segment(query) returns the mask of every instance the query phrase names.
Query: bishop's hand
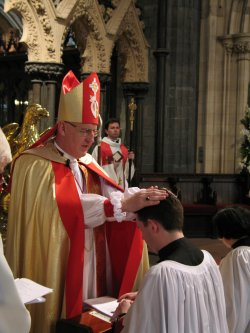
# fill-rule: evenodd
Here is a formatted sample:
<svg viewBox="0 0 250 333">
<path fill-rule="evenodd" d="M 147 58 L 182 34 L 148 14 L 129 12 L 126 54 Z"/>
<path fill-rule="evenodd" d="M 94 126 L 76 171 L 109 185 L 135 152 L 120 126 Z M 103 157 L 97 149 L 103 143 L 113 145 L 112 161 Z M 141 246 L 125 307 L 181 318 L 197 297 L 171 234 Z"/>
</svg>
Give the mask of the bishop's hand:
<svg viewBox="0 0 250 333">
<path fill-rule="evenodd" d="M 151 187 L 147 189 L 142 189 L 131 196 L 126 198 L 123 198 L 121 202 L 121 208 L 123 212 L 135 212 L 145 207 L 159 204 L 161 200 L 165 200 L 168 196 L 168 192 L 164 189 L 160 189 L 153 187 Z"/>
</svg>

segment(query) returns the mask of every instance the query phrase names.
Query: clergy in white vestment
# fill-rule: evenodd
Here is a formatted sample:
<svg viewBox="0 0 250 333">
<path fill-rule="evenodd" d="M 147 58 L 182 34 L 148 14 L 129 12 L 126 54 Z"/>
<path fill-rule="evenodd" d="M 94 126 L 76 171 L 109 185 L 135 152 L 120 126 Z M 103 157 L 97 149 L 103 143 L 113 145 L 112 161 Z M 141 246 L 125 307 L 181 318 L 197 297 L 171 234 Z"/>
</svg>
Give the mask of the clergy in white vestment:
<svg viewBox="0 0 250 333">
<path fill-rule="evenodd" d="M 183 208 L 178 199 L 171 192 L 166 200 L 161 201 L 159 205 L 152 207 L 144 208 L 137 212 L 137 225 L 142 232 L 143 237 L 151 250 L 159 255 L 159 262 L 149 270 L 145 277 L 138 293 L 130 293 L 123 295 L 119 298 L 119 305 L 113 317 L 116 333 L 120 326 L 122 333 L 136 333 L 140 332 L 147 333 L 224 333 L 228 332 L 224 294 L 222 280 L 218 266 L 210 254 L 195 247 L 189 240 L 185 238 L 182 231 L 183 225 Z"/>
<path fill-rule="evenodd" d="M 5 258 L 3 251 L 3 247 L 1 235 L 0 236 L 0 333 L 28 333 L 30 329 L 31 322 L 30 315 L 25 306 L 22 302 L 17 291 L 13 275 Z"/>
<path fill-rule="evenodd" d="M 228 325 L 230 333 L 250 333 L 250 210 L 239 207 L 229 207 L 220 211 L 215 215 L 214 220 L 215 225 L 217 228 L 219 237 L 227 247 L 231 248 L 231 251 L 221 261 L 220 266 L 224 287 Z"/>
<path fill-rule="evenodd" d="M 31 320 L 30 319 L 30 315 L 25 306 L 22 302 L 20 298 L 17 290 L 15 284 L 14 278 L 4 255 L 2 239 L 0 234 L 0 333 L 28 333 L 30 329 Z M 10 147 L 6 138 L 0 127 L 0 174 L 3 173 L 5 166 L 10 163 L 12 159 Z"/>
<path fill-rule="evenodd" d="M 128 149 L 121 141 L 120 135 L 121 131 L 120 124 L 120 120 L 116 118 L 111 118 L 106 121 L 105 126 L 105 132 L 106 136 L 102 139 L 101 143 L 94 148 L 92 155 L 95 159 L 102 167 L 113 180 L 124 189 L 128 186 L 127 180 L 130 182 L 134 175 L 135 170 L 133 161 L 135 156 L 133 152 L 128 150 Z"/>
</svg>

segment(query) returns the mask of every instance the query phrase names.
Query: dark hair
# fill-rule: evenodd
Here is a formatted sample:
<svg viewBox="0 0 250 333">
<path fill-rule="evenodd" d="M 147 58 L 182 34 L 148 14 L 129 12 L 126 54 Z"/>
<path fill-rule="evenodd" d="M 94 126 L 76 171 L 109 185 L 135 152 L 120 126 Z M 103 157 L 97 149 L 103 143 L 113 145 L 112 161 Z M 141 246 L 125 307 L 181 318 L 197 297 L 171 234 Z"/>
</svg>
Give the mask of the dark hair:
<svg viewBox="0 0 250 333">
<path fill-rule="evenodd" d="M 109 125 L 113 123 L 118 123 L 120 127 L 120 120 L 117 118 L 109 118 L 105 123 L 105 127 L 104 125 L 105 130 L 108 130 Z"/>
<path fill-rule="evenodd" d="M 146 224 L 148 219 L 154 219 L 162 225 L 165 229 L 169 231 L 176 230 L 183 230 L 183 208 L 179 200 L 173 194 L 169 193 L 169 195 L 166 199 L 161 201 L 158 205 L 151 206 L 142 208 L 136 212 L 139 220 Z"/>
<path fill-rule="evenodd" d="M 223 209 L 216 213 L 216 214 L 213 218 L 213 223 L 219 238 L 234 239 L 238 239 L 244 236 L 250 235 L 250 211 L 241 207 L 229 207 L 224 209 Z"/>
</svg>

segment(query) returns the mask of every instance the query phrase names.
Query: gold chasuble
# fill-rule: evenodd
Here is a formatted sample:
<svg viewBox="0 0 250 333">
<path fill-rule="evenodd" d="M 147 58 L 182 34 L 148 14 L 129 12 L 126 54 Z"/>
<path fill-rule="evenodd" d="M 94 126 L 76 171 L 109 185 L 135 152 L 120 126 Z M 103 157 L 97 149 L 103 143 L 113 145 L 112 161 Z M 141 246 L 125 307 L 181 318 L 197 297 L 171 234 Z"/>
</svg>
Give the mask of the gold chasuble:
<svg viewBox="0 0 250 333">
<path fill-rule="evenodd" d="M 6 256 L 15 277 L 26 277 L 53 289 L 53 293 L 46 296 L 46 303 L 27 305 L 31 314 L 32 322 L 31 333 L 54 333 L 56 321 L 60 318 L 70 318 L 78 315 L 82 312 L 84 257 L 84 214 L 72 172 L 66 164 L 65 158 L 58 153 L 53 143 L 49 143 L 45 146 L 29 150 L 16 159 L 13 169 L 6 250 Z M 95 240 L 97 295 L 101 296 L 106 294 L 106 249 L 108 249 L 111 263 L 112 282 L 113 296 L 117 297 L 121 294 L 136 289 L 148 267 L 147 251 L 141 237 L 141 233 L 133 222 L 107 222 L 102 225 L 94 228 L 94 242 Z M 91 162 L 89 158 L 84 157 L 80 162 L 80 166 L 84 174 L 87 192 L 101 194 L 100 177 L 117 191 L 118 187 L 97 164 Z"/>
</svg>

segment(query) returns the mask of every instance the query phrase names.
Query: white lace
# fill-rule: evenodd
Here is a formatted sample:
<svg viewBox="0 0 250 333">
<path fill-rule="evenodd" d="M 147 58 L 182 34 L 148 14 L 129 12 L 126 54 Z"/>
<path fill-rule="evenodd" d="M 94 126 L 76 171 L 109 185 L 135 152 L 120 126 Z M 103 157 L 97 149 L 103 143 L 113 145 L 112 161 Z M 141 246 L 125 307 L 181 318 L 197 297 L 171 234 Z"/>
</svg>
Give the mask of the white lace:
<svg viewBox="0 0 250 333">
<path fill-rule="evenodd" d="M 121 222 L 125 220 L 127 215 L 126 212 L 122 212 L 121 205 L 121 201 L 124 197 L 124 193 L 123 193 L 119 191 L 115 191 L 117 192 L 112 192 L 110 196 L 110 200 L 114 208 L 114 216 L 117 222 Z"/>
<path fill-rule="evenodd" d="M 127 198 L 129 197 L 140 190 L 140 189 L 136 187 L 133 187 L 126 189 L 124 193 L 119 191 L 112 192 L 110 195 L 110 200 L 114 208 L 114 218 L 115 218 L 117 222 L 121 222 L 125 220 L 130 220 L 134 219 L 135 215 L 132 213 L 122 212 L 121 203 L 121 202 L 123 198 Z"/>
</svg>

